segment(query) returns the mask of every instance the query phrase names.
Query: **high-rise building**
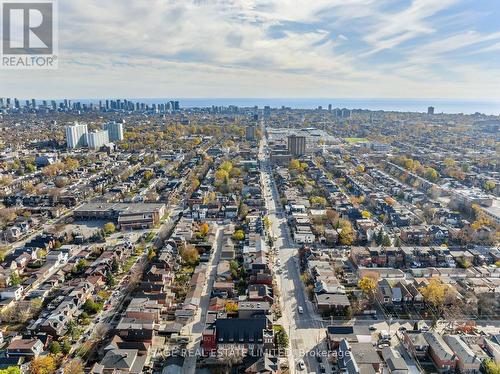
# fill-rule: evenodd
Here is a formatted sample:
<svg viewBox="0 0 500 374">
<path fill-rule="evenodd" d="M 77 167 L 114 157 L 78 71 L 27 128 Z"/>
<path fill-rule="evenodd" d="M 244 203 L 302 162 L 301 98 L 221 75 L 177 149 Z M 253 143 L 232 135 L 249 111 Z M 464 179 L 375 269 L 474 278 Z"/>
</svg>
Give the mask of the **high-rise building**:
<svg viewBox="0 0 500 374">
<path fill-rule="evenodd" d="M 74 124 L 66 127 L 66 132 L 67 148 L 75 148 L 82 147 L 87 145 L 87 141 L 86 134 L 88 133 L 87 124 L 78 124 L 76 121 Z"/>
<path fill-rule="evenodd" d="M 328 111 L 331 112 L 332 112 L 332 104 L 328 104 Z"/>
<path fill-rule="evenodd" d="M 108 133 L 109 141 L 113 142 L 117 141 L 121 141 L 124 139 L 123 130 L 123 124 L 121 123 L 114 122 L 110 122 L 103 125 L 103 129 L 107 131 Z"/>
<path fill-rule="evenodd" d="M 305 154 L 306 152 L 306 140 L 305 136 L 301 136 L 292 135 L 288 136 L 288 152 L 294 156 L 300 156 Z"/>
<path fill-rule="evenodd" d="M 426 112 L 430 115 L 433 115 L 435 110 L 436 109 L 432 106 L 429 106 L 428 108 L 428 112 Z"/>
<path fill-rule="evenodd" d="M 351 111 L 348 109 L 343 108 L 341 111 L 341 117 L 344 118 L 350 118 L 351 115 Z"/>
<path fill-rule="evenodd" d="M 265 106 L 263 112 L 264 117 L 265 119 L 269 119 L 271 113 L 271 109 L 270 106 Z"/>
<path fill-rule="evenodd" d="M 246 140 L 253 141 L 256 139 L 256 126 L 254 125 L 250 125 L 246 127 Z"/>
<path fill-rule="evenodd" d="M 98 149 L 105 145 L 109 143 L 109 140 L 108 131 L 104 130 L 99 130 L 101 131 L 93 131 L 87 134 L 87 143 L 89 148 L 94 149 Z"/>
</svg>

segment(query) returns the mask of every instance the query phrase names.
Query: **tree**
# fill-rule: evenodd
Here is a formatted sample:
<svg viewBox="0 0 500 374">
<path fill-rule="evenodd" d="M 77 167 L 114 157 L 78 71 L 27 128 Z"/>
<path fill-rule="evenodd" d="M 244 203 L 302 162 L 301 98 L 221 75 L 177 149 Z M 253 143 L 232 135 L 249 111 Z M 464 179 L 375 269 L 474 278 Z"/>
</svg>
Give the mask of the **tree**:
<svg viewBox="0 0 500 374">
<path fill-rule="evenodd" d="M 101 311 L 103 307 L 103 304 L 101 303 L 97 303 L 90 299 L 87 299 L 84 304 L 83 306 L 83 310 L 89 314 L 95 314 Z"/>
<path fill-rule="evenodd" d="M 210 229 L 209 224 L 205 222 L 199 226 L 199 232 L 201 235 L 201 236 L 205 237 L 208 233 Z"/>
<path fill-rule="evenodd" d="M 7 174 L 8 175 L 4 175 L 0 176 L 0 185 L 3 186 L 7 186 L 11 184 L 13 180 L 13 178 L 12 176 Z"/>
<path fill-rule="evenodd" d="M 73 321 L 68 322 L 67 327 L 67 336 L 71 338 L 71 339 L 75 341 L 76 340 L 79 338 L 82 332 L 82 330 L 77 326 L 76 322 L 72 320 Z"/>
<path fill-rule="evenodd" d="M 54 179 L 54 183 L 57 188 L 62 188 L 66 186 L 69 182 L 69 180 L 67 177 L 61 176 L 59 176 Z"/>
<path fill-rule="evenodd" d="M 299 172 L 303 172 L 302 164 L 301 164 L 299 160 L 295 159 L 292 159 L 289 164 L 289 169 L 295 171 Z"/>
<path fill-rule="evenodd" d="M 284 350 L 288 348 L 289 344 L 289 340 L 285 330 L 282 326 L 278 325 L 275 326 L 276 332 L 275 336 L 276 340 L 276 344 L 279 350 Z"/>
<path fill-rule="evenodd" d="M 78 358 L 76 358 L 68 362 L 68 364 L 64 366 L 63 374 L 84 374 L 84 367 L 81 360 Z"/>
<path fill-rule="evenodd" d="M 427 286 L 421 287 L 419 290 L 424 298 L 425 302 L 432 306 L 437 310 L 441 310 L 443 306 L 446 299 L 447 289 L 448 291 L 448 285 L 444 284 L 441 280 L 435 278 L 431 278 Z"/>
<path fill-rule="evenodd" d="M 437 171 L 434 169 L 430 167 L 426 167 L 428 168 L 425 168 L 425 172 L 424 174 L 425 178 L 433 182 L 438 180 L 439 179 L 439 175 Z"/>
<path fill-rule="evenodd" d="M 74 268 L 74 271 L 77 273 L 82 273 L 85 269 L 87 266 L 87 261 L 83 259 L 79 259 L 81 260 L 78 260 Z"/>
<path fill-rule="evenodd" d="M 371 217 L 371 213 L 369 211 L 365 210 L 364 209 L 361 213 L 363 218 L 366 219 L 372 218 Z"/>
<path fill-rule="evenodd" d="M 106 280 L 106 284 L 111 287 L 116 285 L 116 280 L 113 275 L 112 272 L 108 272 L 107 275 Z"/>
<path fill-rule="evenodd" d="M 69 157 L 65 159 L 64 164 L 65 170 L 69 171 L 73 171 L 79 168 L 80 165 L 78 160 L 77 160 L 73 158 Z"/>
<path fill-rule="evenodd" d="M 486 374 L 500 374 L 500 364 L 497 363 L 491 359 L 490 360 L 489 358 L 484 361 L 484 369 Z"/>
<path fill-rule="evenodd" d="M 443 160 L 443 164 L 447 167 L 451 167 L 455 166 L 456 162 L 451 158 L 446 158 Z"/>
<path fill-rule="evenodd" d="M 66 355 L 70 353 L 71 351 L 72 346 L 71 345 L 67 339 L 65 339 L 63 343 L 61 348 L 62 352 L 62 353 Z"/>
<path fill-rule="evenodd" d="M 335 228 L 338 228 L 339 226 L 339 220 L 340 220 L 339 216 L 337 212 L 333 210 L 327 210 L 326 213 L 327 219 L 330 224 Z"/>
<path fill-rule="evenodd" d="M 61 346 L 59 342 L 55 341 L 54 341 L 50 343 L 49 349 L 50 353 L 56 355 L 60 353 L 61 351 Z"/>
<path fill-rule="evenodd" d="M 241 175 L 241 169 L 239 168 L 235 168 L 233 167 L 229 173 L 229 175 L 231 178 L 240 177 Z"/>
<path fill-rule="evenodd" d="M 220 169 L 226 171 L 228 173 L 232 170 L 233 166 L 233 164 L 229 161 L 225 161 L 221 164 Z"/>
<path fill-rule="evenodd" d="M 224 366 L 225 372 L 227 374 L 231 373 L 231 368 L 235 365 L 241 364 L 243 361 L 243 353 L 241 350 L 227 349 L 223 349 L 218 356 L 220 363 Z"/>
<path fill-rule="evenodd" d="M 365 276 L 359 280 L 358 285 L 359 287 L 367 297 L 371 300 L 374 294 L 377 285 L 376 281 L 373 277 Z"/>
<path fill-rule="evenodd" d="M 153 248 L 149 248 L 148 251 L 148 261 L 151 261 L 155 256 L 156 258 L 156 253 L 154 249 Z"/>
<path fill-rule="evenodd" d="M 382 241 L 381 246 L 384 247 L 390 247 L 392 244 L 391 240 L 387 234 L 385 234 L 382 239 Z"/>
<path fill-rule="evenodd" d="M 229 178 L 229 174 L 226 170 L 220 169 L 215 172 L 215 178 L 219 181 L 225 181 Z"/>
<path fill-rule="evenodd" d="M 198 263 L 199 259 L 199 254 L 197 250 L 194 246 L 187 244 L 181 247 L 180 251 L 180 255 L 184 263 L 192 265 Z"/>
<path fill-rule="evenodd" d="M 245 238 L 245 234 L 243 230 L 238 230 L 234 232 L 233 236 L 232 236 L 234 240 L 239 241 L 243 241 Z"/>
<path fill-rule="evenodd" d="M 7 208 L 3 209 L 0 209 L 0 221 L 2 221 L 5 223 L 9 223 L 13 221 L 17 218 L 17 214 L 15 209 Z"/>
<path fill-rule="evenodd" d="M 104 233 L 107 235 L 109 235 L 115 232 L 116 229 L 114 223 L 110 222 L 107 222 L 103 227 Z"/>
<path fill-rule="evenodd" d="M 55 372 L 56 368 L 56 364 L 55 360 L 52 356 L 49 355 L 45 356 L 40 356 L 31 361 L 29 366 L 29 370 L 30 374 L 50 374 Z"/>
<path fill-rule="evenodd" d="M 311 204 L 311 205 L 316 206 L 325 207 L 327 203 L 326 199 L 324 197 L 318 196 L 314 196 L 309 199 Z"/>
<path fill-rule="evenodd" d="M 45 176 L 52 177 L 56 175 L 61 172 L 64 168 L 65 167 L 63 163 L 59 162 L 56 162 L 56 163 L 46 166 L 42 169 L 42 172 Z"/>
<path fill-rule="evenodd" d="M 154 175 L 154 173 L 150 170 L 146 170 L 144 173 L 144 179 L 148 181 L 152 179 Z"/>
<path fill-rule="evenodd" d="M 115 258 L 113 258 L 111 269 L 114 274 L 118 273 L 120 269 L 120 265 L 117 259 Z"/>
<path fill-rule="evenodd" d="M 226 312 L 237 312 L 238 310 L 238 304 L 235 302 L 229 301 L 225 304 L 225 308 Z"/>
<path fill-rule="evenodd" d="M 353 244 L 355 237 L 354 239 L 355 234 L 351 224 L 350 221 L 346 220 L 341 220 L 340 225 L 339 241 L 341 245 L 345 245 L 347 246 L 352 245 L 352 242 Z"/>
<path fill-rule="evenodd" d="M 13 286 L 17 286 L 21 283 L 21 279 L 16 271 L 11 274 L 10 281 L 11 285 Z"/>
<path fill-rule="evenodd" d="M 11 366 L 5 369 L 0 369 L 0 374 L 21 374 L 21 371 L 19 367 L 15 366 Z"/>
<path fill-rule="evenodd" d="M 269 230 L 271 226 L 271 221 L 269 217 L 267 216 L 266 215 L 263 219 L 263 223 L 266 230 Z"/>
<path fill-rule="evenodd" d="M 36 171 L 36 166 L 30 163 L 28 163 L 27 165 L 26 163 L 25 169 L 28 173 L 32 173 Z"/>
<path fill-rule="evenodd" d="M 487 191 L 493 191 L 496 187 L 496 186 L 495 182 L 490 180 L 491 181 L 486 181 L 484 184 L 484 189 Z"/>
</svg>

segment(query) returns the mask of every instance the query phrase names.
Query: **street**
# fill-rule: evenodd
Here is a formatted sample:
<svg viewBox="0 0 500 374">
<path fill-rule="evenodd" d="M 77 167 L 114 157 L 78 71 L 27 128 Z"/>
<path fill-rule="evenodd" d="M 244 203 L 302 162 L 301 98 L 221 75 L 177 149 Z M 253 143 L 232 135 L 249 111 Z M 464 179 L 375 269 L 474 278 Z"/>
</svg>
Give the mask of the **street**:
<svg viewBox="0 0 500 374">
<path fill-rule="evenodd" d="M 281 266 L 280 274 L 277 278 L 278 289 L 280 290 L 280 304 L 282 308 L 282 324 L 289 336 L 290 346 L 288 357 L 291 373 L 298 371 L 297 363 L 303 359 L 307 369 L 299 372 L 316 372 L 317 364 L 314 355 L 307 353 L 317 350 L 325 351 L 326 347 L 322 346 L 324 337 L 324 324 L 320 317 L 315 311 L 313 305 L 306 297 L 300 274 L 298 262 L 298 248 L 291 236 L 283 210 L 279 202 L 279 195 L 272 176 L 268 158 L 264 151 L 267 141 L 263 136 L 259 157 L 261 162 L 262 178 L 265 199 L 271 226 L 270 230 L 275 239 L 274 245 L 277 251 Z M 302 313 L 297 312 L 300 305 Z"/>
</svg>

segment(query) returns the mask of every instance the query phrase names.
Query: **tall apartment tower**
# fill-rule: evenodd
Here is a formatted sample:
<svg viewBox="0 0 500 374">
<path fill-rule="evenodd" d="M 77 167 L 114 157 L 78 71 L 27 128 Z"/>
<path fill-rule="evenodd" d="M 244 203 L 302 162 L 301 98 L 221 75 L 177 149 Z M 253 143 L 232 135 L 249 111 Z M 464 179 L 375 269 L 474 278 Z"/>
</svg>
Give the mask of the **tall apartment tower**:
<svg viewBox="0 0 500 374">
<path fill-rule="evenodd" d="M 87 124 L 78 124 L 76 121 L 74 124 L 66 127 L 66 132 L 67 148 L 75 148 L 82 147 L 87 145 L 87 138 L 86 134 L 88 133 Z"/>
<path fill-rule="evenodd" d="M 288 151 L 291 155 L 296 156 L 300 156 L 305 154 L 306 152 L 306 138 L 307 137 L 303 136 L 290 135 L 289 137 L 288 135 Z"/>
<path fill-rule="evenodd" d="M 100 130 L 102 131 L 94 131 L 87 134 L 87 139 L 88 147 L 92 149 L 98 149 L 105 145 L 109 143 L 109 138 L 108 131 L 104 130 Z"/>
<path fill-rule="evenodd" d="M 256 126 L 254 125 L 250 125 L 246 127 L 246 140 L 250 141 L 254 141 L 256 138 Z"/>
<path fill-rule="evenodd" d="M 435 110 L 436 109 L 432 106 L 429 106 L 428 109 L 428 115 L 433 115 Z"/>
<path fill-rule="evenodd" d="M 108 132 L 109 140 L 110 142 L 121 141 L 124 139 L 123 130 L 123 124 L 121 123 L 114 122 L 110 122 L 103 125 L 103 129 L 107 131 Z"/>
</svg>

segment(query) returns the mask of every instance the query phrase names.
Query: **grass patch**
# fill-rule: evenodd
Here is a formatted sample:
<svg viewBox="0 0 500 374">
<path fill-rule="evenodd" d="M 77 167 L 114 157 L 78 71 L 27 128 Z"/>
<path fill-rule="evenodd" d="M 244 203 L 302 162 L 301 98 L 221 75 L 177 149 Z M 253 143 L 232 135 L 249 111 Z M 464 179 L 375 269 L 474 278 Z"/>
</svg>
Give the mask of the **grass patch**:
<svg viewBox="0 0 500 374">
<path fill-rule="evenodd" d="M 351 137 L 349 138 L 344 138 L 345 141 L 349 143 L 353 143 L 368 142 L 368 139 L 366 138 L 361 138 Z"/>
<path fill-rule="evenodd" d="M 123 273 L 128 273 L 132 267 L 133 265 L 136 261 L 138 257 L 139 256 L 130 256 L 125 262 L 122 268 L 123 269 Z"/>
</svg>

